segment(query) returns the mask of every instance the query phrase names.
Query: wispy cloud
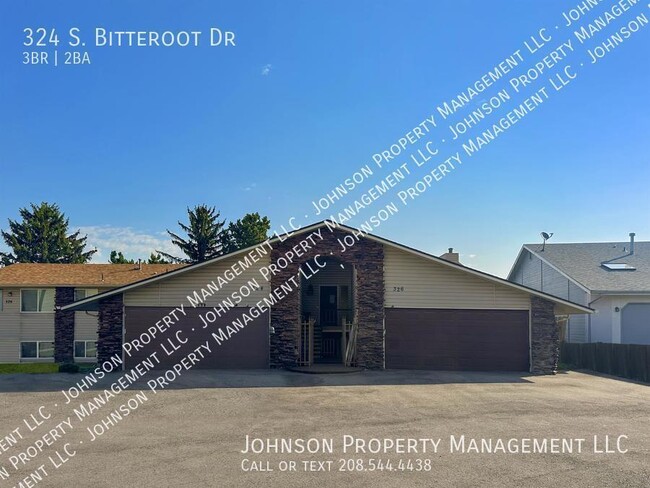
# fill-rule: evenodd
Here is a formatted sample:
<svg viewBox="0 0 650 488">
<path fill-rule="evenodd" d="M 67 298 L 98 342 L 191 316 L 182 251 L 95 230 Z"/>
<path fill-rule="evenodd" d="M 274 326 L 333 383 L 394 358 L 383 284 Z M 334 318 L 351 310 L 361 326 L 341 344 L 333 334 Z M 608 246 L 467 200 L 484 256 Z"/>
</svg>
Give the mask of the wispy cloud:
<svg viewBox="0 0 650 488">
<path fill-rule="evenodd" d="M 88 235 L 87 249 L 97 248 L 98 252 L 93 255 L 92 263 L 104 263 L 108 261 L 111 250 L 122 251 L 126 257 L 134 259 L 140 258 L 147 259 L 151 252 L 158 250 L 175 255 L 181 254 L 180 250 L 174 246 L 165 231 L 152 234 L 137 231 L 129 227 L 106 226 L 80 226 L 81 235 Z"/>
<path fill-rule="evenodd" d="M 473 259 L 478 255 L 474 254 L 470 254 L 467 256 L 471 259 Z"/>
<path fill-rule="evenodd" d="M 266 76 L 268 76 L 271 71 L 272 67 L 272 65 L 271 64 L 267 64 L 263 66 L 261 71 L 261 75 Z"/>
<path fill-rule="evenodd" d="M 244 188 L 244 191 L 250 191 L 254 189 L 254 188 L 258 185 L 254 182 Z"/>
</svg>

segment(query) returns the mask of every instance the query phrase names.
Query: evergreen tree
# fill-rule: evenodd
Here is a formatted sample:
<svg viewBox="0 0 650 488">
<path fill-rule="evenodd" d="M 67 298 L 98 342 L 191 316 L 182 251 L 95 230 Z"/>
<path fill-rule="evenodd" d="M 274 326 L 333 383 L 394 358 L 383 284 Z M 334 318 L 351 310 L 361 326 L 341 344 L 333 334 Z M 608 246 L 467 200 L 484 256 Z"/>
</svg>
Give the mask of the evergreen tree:
<svg viewBox="0 0 650 488">
<path fill-rule="evenodd" d="M 224 253 L 227 253 L 246 248 L 262 242 L 268 238 L 268 233 L 271 226 L 270 220 L 266 216 L 262 218 L 258 212 L 246 214 L 242 219 L 230 223 L 224 235 Z"/>
<path fill-rule="evenodd" d="M 0 259 L 4 265 L 16 263 L 85 263 L 89 261 L 96 250 L 85 251 L 87 236 L 80 237 L 80 231 L 68 234 L 69 221 L 56 205 L 44 202 L 39 205 L 30 204 L 30 208 L 20 208 L 19 213 L 22 221 L 16 221 L 9 219 L 9 230 L 0 232 L 5 243 L 11 248 L 11 252 L 0 253 Z"/>
<path fill-rule="evenodd" d="M 119 252 L 115 250 L 113 250 L 110 254 L 109 262 L 112 264 L 133 264 L 136 262 L 132 259 L 130 260 L 125 258 L 122 252 Z"/>
<path fill-rule="evenodd" d="M 154 253 L 152 252 L 148 260 L 148 264 L 170 264 L 171 262 L 159 254 Z"/>
<path fill-rule="evenodd" d="M 189 223 L 185 224 L 179 221 L 178 224 L 187 235 L 186 239 L 168 230 L 167 231 L 171 238 L 173 244 L 179 247 L 186 257 L 177 257 L 161 251 L 155 251 L 160 255 L 175 262 L 186 263 L 198 263 L 223 254 L 223 231 L 225 220 L 219 220 L 220 214 L 215 208 L 204 205 L 198 205 L 193 209 L 187 208 Z"/>
</svg>

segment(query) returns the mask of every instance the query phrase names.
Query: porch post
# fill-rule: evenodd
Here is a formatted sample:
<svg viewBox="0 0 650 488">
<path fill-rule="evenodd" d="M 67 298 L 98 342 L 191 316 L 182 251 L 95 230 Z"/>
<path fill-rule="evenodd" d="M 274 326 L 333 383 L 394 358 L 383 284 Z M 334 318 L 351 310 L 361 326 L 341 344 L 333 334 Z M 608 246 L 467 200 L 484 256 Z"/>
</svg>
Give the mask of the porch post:
<svg viewBox="0 0 650 488">
<path fill-rule="evenodd" d="M 123 328 L 122 322 L 123 318 L 123 298 L 121 294 L 118 294 L 99 301 L 98 333 L 97 350 L 97 362 L 101 363 L 116 355 L 122 358 Z"/>
<path fill-rule="evenodd" d="M 58 308 L 74 302 L 74 287 L 57 287 L 55 290 L 55 305 L 54 350 L 54 359 L 56 363 L 72 363 L 74 360 L 74 343 L 75 321 L 75 311 L 62 311 Z"/>
</svg>

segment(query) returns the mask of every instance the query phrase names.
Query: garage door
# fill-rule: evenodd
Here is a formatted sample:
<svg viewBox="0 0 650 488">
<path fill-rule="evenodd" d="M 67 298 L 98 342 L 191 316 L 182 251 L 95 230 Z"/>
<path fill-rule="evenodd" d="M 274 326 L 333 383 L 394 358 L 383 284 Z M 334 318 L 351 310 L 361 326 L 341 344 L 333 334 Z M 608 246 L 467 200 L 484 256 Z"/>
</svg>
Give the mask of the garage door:
<svg viewBox="0 0 650 488">
<path fill-rule="evenodd" d="M 204 329 L 202 321 L 198 316 L 202 309 L 186 309 L 187 316 L 142 350 L 133 353 L 132 357 L 126 357 L 126 367 L 132 367 L 150 355 L 153 351 L 159 351 L 157 356 L 161 363 L 157 368 L 166 369 L 174 365 L 184 356 L 209 340 L 212 352 L 194 366 L 195 368 L 210 369 L 248 369 L 269 367 L 269 339 L 268 328 L 269 318 L 267 313 L 261 316 L 219 346 L 210 334 L 220 328 L 231 324 L 232 320 L 240 316 L 245 309 L 234 309 L 223 315 L 210 327 Z M 137 338 L 169 312 L 172 308 L 152 307 L 125 307 L 125 341 Z M 174 337 L 178 329 L 183 331 L 183 336 L 189 341 L 180 349 L 169 356 L 162 350 L 161 343 L 166 343 L 168 337 Z"/>
<path fill-rule="evenodd" d="M 650 303 L 632 303 L 626 305 L 622 311 L 621 334 L 621 343 L 626 344 L 650 344 Z"/>
<path fill-rule="evenodd" d="M 444 370 L 489 371 L 529 371 L 529 354 L 528 311 L 475 310 L 411 309 L 386 309 L 386 368 Z"/>
</svg>

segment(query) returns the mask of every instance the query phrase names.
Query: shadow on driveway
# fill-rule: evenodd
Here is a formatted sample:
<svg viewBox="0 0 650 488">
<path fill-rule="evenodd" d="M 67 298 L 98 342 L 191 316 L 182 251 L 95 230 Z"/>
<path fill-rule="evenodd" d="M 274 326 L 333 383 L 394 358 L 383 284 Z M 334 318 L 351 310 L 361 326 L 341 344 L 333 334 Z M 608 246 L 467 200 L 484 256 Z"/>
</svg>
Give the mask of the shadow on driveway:
<svg viewBox="0 0 650 488">
<path fill-rule="evenodd" d="M 368 371 L 344 374 L 309 374 L 280 370 L 192 370 L 183 372 L 164 389 L 171 390 L 210 388 L 273 388 L 277 387 L 370 386 L 429 385 L 475 383 L 479 384 L 496 383 L 531 383 L 529 372 L 458 372 L 402 370 Z M 74 374 L 56 373 L 54 374 L 14 374 L 0 375 L 0 393 L 19 392 L 44 392 L 64 390 L 74 386 L 85 378 L 85 374 Z M 89 390 L 102 390 L 109 387 L 127 372 L 108 374 L 101 380 L 92 386 Z M 129 390 L 147 388 L 146 382 L 163 375 L 165 371 L 152 370 L 130 386 Z"/>
</svg>

